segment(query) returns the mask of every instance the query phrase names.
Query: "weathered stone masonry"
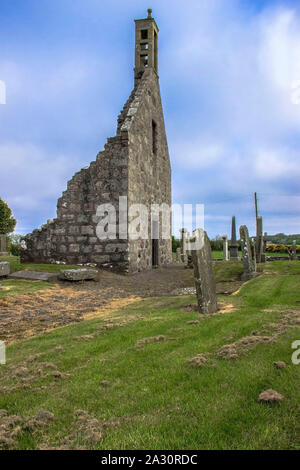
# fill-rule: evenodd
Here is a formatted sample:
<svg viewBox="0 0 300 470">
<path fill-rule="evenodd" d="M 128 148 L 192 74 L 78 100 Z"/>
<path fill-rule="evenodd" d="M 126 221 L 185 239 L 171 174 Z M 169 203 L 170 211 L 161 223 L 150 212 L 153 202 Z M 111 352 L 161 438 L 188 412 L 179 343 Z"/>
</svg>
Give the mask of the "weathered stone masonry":
<svg viewBox="0 0 300 470">
<path fill-rule="evenodd" d="M 88 167 L 76 173 L 68 183 L 67 189 L 57 203 L 57 217 L 25 237 L 26 248 L 21 253 L 22 262 L 42 262 L 63 261 L 69 264 L 95 263 L 100 266 L 111 265 L 121 271 L 134 272 L 150 268 L 154 265 L 163 265 L 172 261 L 171 238 L 164 240 L 160 237 L 157 242 L 151 241 L 150 205 L 166 203 L 171 207 L 171 172 L 157 70 L 157 42 L 158 28 L 149 11 L 148 18 L 136 21 L 136 47 L 135 87 L 119 116 L 116 136 L 108 139 L 104 149 Z M 119 196 L 128 196 L 128 207 L 132 204 L 145 204 L 149 209 L 148 240 L 129 240 L 125 239 L 99 240 L 96 234 L 96 227 L 100 218 L 95 214 L 100 204 L 111 203 L 118 209 Z"/>
</svg>

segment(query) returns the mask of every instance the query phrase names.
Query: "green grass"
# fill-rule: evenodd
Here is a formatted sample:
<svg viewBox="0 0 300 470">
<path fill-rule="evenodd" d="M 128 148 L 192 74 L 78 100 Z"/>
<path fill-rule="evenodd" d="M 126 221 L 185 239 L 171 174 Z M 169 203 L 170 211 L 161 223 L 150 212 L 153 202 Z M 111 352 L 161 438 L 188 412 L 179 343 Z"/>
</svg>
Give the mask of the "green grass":
<svg viewBox="0 0 300 470">
<path fill-rule="evenodd" d="M 267 251 L 266 256 L 271 257 L 286 257 L 288 256 L 287 252 L 283 252 L 277 253 L 268 252 Z M 213 259 L 222 258 L 223 258 L 223 252 L 221 249 L 220 251 L 214 250 L 216 251 L 212 251 L 212 255 Z M 239 256 L 241 259 L 241 251 L 239 251 Z"/>
<path fill-rule="evenodd" d="M 79 269 L 79 265 L 68 265 L 46 264 L 23 264 L 20 262 L 20 258 L 15 256 L 10 256 L 12 257 L 0 257 L 0 262 L 2 261 L 6 261 L 10 262 L 11 270 L 12 272 L 24 270 L 42 271 L 51 272 L 58 272 L 62 269 Z"/>
<path fill-rule="evenodd" d="M 46 289 L 53 288 L 53 284 L 47 283 L 49 282 L 39 281 L 13 280 L 1 280 L 1 284 L 4 289 L 0 291 L 0 298 L 6 296 L 11 296 L 17 294 L 25 294 L 35 292 L 42 289 Z M 0 335 L 1 338 L 1 332 Z"/>
<path fill-rule="evenodd" d="M 234 304 L 237 309 L 226 314 L 207 317 L 182 310 L 185 306 L 196 301 L 193 296 L 145 299 L 110 315 L 116 327 L 109 330 L 104 329 L 105 319 L 95 319 L 55 330 L 47 334 L 9 346 L 7 352 L 8 364 L 0 367 L 0 385 L 10 366 L 23 365 L 29 355 L 43 353 L 38 362 L 26 364 L 35 380 L 28 391 L 20 389 L 12 393 L 0 396 L 0 408 L 8 409 L 9 413 L 31 418 L 40 408 L 54 412 L 55 418 L 43 432 L 35 433 L 24 431 L 19 437 L 17 447 L 21 449 L 34 449 L 45 443 L 51 446 L 58 446 L 75 431 L 71 446 L 107 449 L 299 449 L 299 402 L 300 366 L 291 364 L 291 343 L 300 337 L 300 327 L 290 329 L 273 344 L 259 344 L 247 353 L 234 360 L 225 360 L 212 355 L 212 363 L 193 369 L 186 361 L 197 354 L 208 352 L 214 354 L 217 348 L 246 336 L 269 322 L 279 322 L 280 312 L 298 305 L 297 292 L 300 281 L 300 271 L 287 274 L 263 275 L 247 283 L 237 295 L 218 299 Z M 78 409 L 85 410 L 98 421 L 103 431 L 103 438 L 95 443 L 87 441 L 77 428 L 74 412 Z M 36 370 L 40 362 L 53 362 L 60 371 L 71 374 L 64 379 L 57 381 L 37 375 Z M 272 405 L 257 403 L 258 394 L 271 387 L 284 395 L 283 403 Z M 139 348 L 135 347 L 137 340 L 164 334 L 169 340 L 146 344 Z M 236 276 L 234 264 L 224 263 L 230 273 L 222 272 L 227 279 Z M 272 364 L 281 359 L 288 365 L 284 370 L 277 370 Z M 198 325 L 188 325 L 187 321 L 202 318 Z M 78 341 L 81 335 L 94 335 L 87 341 Z M 8 377 L 6 385 L 16 385 L 16 379 Z M 64 345 L 62 352 L 53 350 L 58 345 Z M 107 387 L 100 385 L 103 380 L 110 381 Z M 119 325 L 121 320 L 128 321 L 124 326 Z M 285 267 L 289 262 L 279 262 Z"/>
</svg>

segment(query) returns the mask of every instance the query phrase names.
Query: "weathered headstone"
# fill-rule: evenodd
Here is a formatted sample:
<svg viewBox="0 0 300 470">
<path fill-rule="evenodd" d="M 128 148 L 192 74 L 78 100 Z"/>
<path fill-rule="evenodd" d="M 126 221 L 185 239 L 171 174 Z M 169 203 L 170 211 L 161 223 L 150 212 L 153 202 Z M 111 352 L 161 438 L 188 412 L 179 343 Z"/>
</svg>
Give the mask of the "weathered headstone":
<svg viewBox="0 0 300 470">
<path fill-rule="evenodd" d="M 187 229 L 183 228 L 180 230 L 181 236 L 181 250 L 182 260 L 185 264 L 187 261 L 187 252 L 186 254 L 187 248 Z"/>
<path fill-rule="evenodd" d="M 7 251 L 7 237 L 6 235 L 0 234 L 0 256 L 7 256 L 10 254 Z"/>
<path fill-rule="evenodd" d="M 187 263 L 186 267 L 192 269 L 193 267 L 192 255 L 191 246 L 191 238 L 189 234 L 190 233 L 187 233 L 186 244 L 186 251 Z"/>
<path fill-rule="evenodd" d="M 252 238 L 251 241 L 251 251 L 253 263 L 254 269 L 255 274 L 257 269 L 256 254 L 256 242 L 255 238 Z"/>
<path fill-rule="evenodd" d="M 293 240 L 292 247 L 292 260 L 297 260 L 297 247 L 296 240 Z"/>
<path fill-rule="evenodd" d="M 8 262 L 0 262 L 0 277 L 8 276 L 10 273 L 10 263 Z"/>
<path fill-rule="evenodd" d="M 267 237 L 267 232 L 264 232 L 263 243 L 263 253 L 266 253 L 266 249 Z"/>
<path fill-rule="evenodd" d="M 227 260 L 226 261 L 229 259 L 228 248 L 228 240 L 227 235 L 223 235 L 222 237 L 223 243 L 223 260 Z"/>
<path fill-rule="evenodd" d="M 242 280 L 248 280 L 254 278 L 256 275 L 256 266 L 255 245 L 253 242 L 251 243 L 249 236 L 248 229 L 246 225 L 242 225 L 239 230 L 240 232 L 240 236 L 242 252 L 242 259 L 244 267 L 244 271 L 242 275 Z"/>
<path fill-rule="evenodd" d="M 259 263 L 261 262 L 263 251 L 263 221 L 261 216 L 258 216 L 256 219 L 256 262 Z"/>
<path fill-rule="evenodd" d="M 182 249 L 178 248 L 176 250 L 176 261 L 178 262 L 182 262 L 181 255 L 181 250 Z"/>
<path fill-rule="evenodd" d="M 267 236 L 267 232 L 264 232 L 263 239 L 263 249 L 261 257 L 261 261 L 262 263 L 266 262 L 266 248 Z"/>
<path fill-rule="evenodd" d="M 231 239 L 229 247 L 230 255 L 230 260 L 238 260 L 238 244 L 236 238 L 236 223 L 235 216 L 232 217 L 231 232 Z"/>
<path fill-rule="evenodd" d="M 204 314 L 209 313 L 214 313 L 218 310 L 217 303 L 216 288 L 213 270 L 213 266 L 211 252 L 211 247 L 209 239 L 205 231 L 201 229 L 197 229 L 194 233 L 195 237 L 190 241 L 199 243 L 199 247 L 192 249 L 192 256 L 194 271 L 194 277 L 199 310 L 199 312 Z"/>
</svg>

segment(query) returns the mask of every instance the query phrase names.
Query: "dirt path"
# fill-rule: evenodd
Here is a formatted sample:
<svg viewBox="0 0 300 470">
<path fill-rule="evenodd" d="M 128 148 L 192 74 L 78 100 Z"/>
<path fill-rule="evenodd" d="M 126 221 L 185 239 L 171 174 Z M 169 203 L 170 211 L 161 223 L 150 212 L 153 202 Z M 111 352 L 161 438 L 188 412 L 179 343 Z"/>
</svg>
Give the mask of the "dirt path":
<svg viewBox="0 0 300 470">
<path fill-rule="evenodd" d="M 129 276 L 120 275 L 102 270 L 99 282 L 72 283 L 62 282 L 55 284 L 53 288 L 32 293 L 12 296 L 7 296 L 0 299 L 0 339 L 7 343 L 11 343 L 27 337 L 33 336 L 54 328 L 97 316 L 115 310 L 141 298 L 177 295 L 181 289 L 188 287 L 194 287 L 193 271 L 178 264 L 156 269 Z M 217 293 L 233 293 L 242 283 L 237 281 L 217 284 Z"/>
</svg>

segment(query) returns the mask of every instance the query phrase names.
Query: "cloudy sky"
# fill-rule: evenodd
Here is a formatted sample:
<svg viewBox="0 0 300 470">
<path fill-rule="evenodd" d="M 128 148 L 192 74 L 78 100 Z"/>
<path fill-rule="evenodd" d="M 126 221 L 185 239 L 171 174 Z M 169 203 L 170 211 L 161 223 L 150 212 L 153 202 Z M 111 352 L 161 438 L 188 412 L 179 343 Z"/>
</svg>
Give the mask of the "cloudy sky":
<svg viewBox="0 0 300 470">
<path fill-rule="evenodd" d="M 0 196 L 8 202 L 18 220 L 17 233 L 27 233 L 55 216 L 57 199 L 74 173 L 94 160 L 98 151 L 102 150 L 107 137 L 115 135 L 117 116 L 133 87 L 134 47 L 134 19 L 145 17 L 150 6 L 160 29 L 159 46 L 159 75 L 172 167 L 173 202 L 183 204 L 205 204 L 205 227 L 211 237 L 225 233 L 230 234 L 230 218 L 235 213 L 238 225 L 247 224 L 252 234 L 254 230 L 253 192 L 258 192 L 260 214 L 264 217 L 264 230 L 270 233 L 300 233 L 300 5 L 298 0 L 150 0 L 32 0 L 0 0 L 1 30 L 0 80 L 6 83 L 6 104 L 0 104 Z"/>
</svg>

